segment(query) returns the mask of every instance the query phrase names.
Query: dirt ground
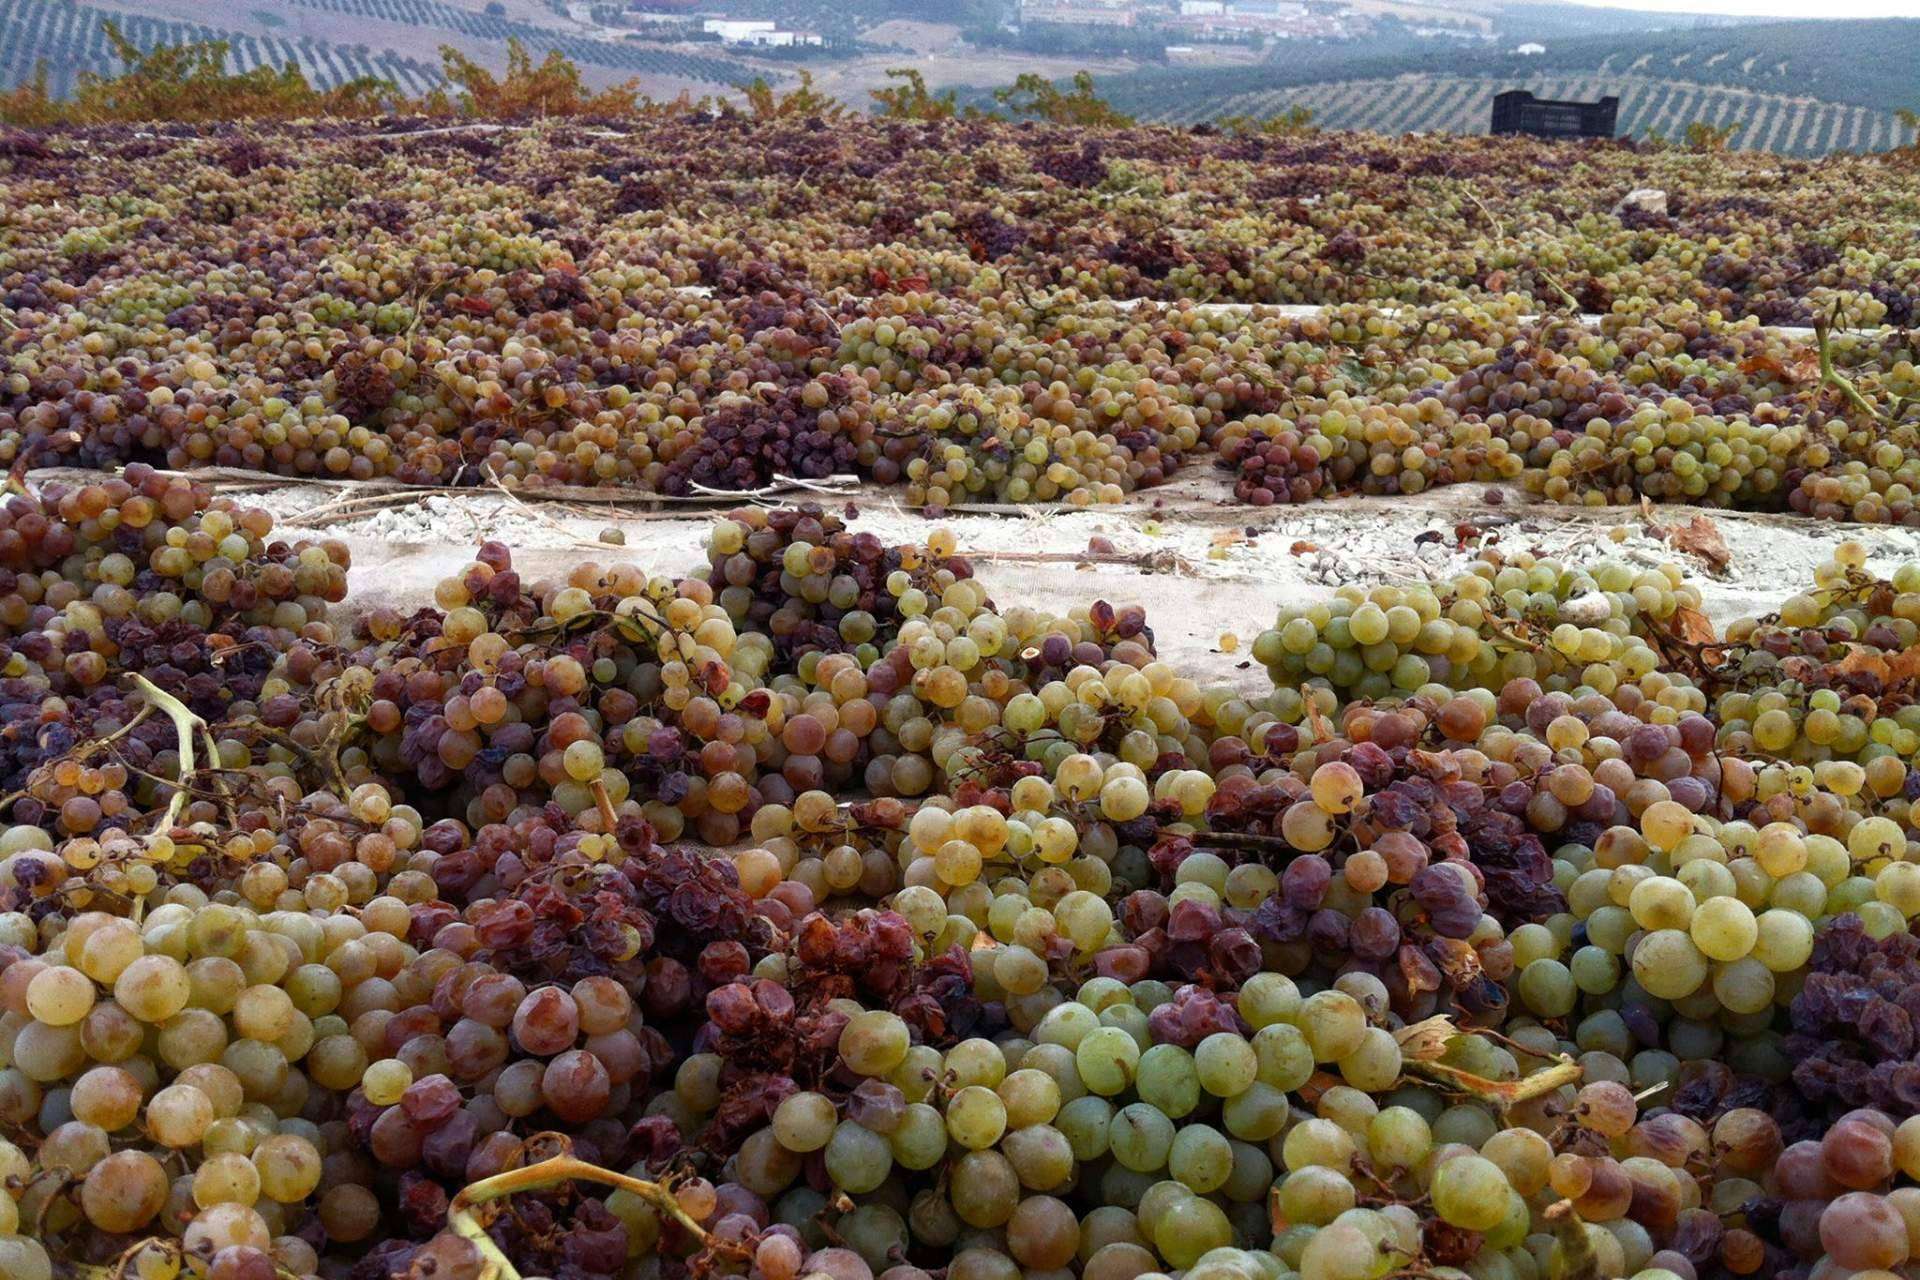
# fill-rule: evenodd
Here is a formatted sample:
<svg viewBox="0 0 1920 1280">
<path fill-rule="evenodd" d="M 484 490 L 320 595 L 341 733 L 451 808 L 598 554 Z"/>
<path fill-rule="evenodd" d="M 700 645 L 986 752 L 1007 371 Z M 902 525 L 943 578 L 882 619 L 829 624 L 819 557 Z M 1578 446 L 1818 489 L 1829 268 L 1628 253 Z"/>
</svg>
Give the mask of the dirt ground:
<svg viewBox="0 0 1920 1280">
<path fill-rule="evenodd" d="M 958 40 L 958 28 L 915 23 L 914 38 L 898 40 L 918 51 L 914 54 L 889 53 L 819 64 L 811 68 L 817 88 L 865 110 L 869 90 L 887 84 L 886 71 L 906 65 L 920 71 L 930 88 L 1009 85 L 1024 73 L 1036 73 L 1051 79 L 1063 79 L 1085 69 L 1097 77 L 1122 74 L 1139 66 L 1130 60 L 1086 57 L 1056 57 L 971 47 Z M 884 37 L 870 32 L 866 38 L 878 41 Z M 937 33 L 952 32 L 942 41 Z"/>
</svg>

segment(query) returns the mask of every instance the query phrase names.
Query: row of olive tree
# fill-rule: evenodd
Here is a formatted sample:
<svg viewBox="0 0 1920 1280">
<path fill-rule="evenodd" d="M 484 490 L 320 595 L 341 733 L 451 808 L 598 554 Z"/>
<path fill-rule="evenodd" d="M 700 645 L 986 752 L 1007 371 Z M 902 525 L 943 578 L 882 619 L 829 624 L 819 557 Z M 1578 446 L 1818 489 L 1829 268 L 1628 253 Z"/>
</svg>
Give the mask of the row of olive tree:
<svg viewBox="0 0 1920 1280">
<path fill-rule="evenodd" d="M 207 121 L 423 114 L 436 117 L 522 120 L 538 118 L 656 116 L 720 112 L 742 109 L 712 97 L 654 100 L 634 80 L 596 91 L 587 84 L 576 64 L 556 50 L 538 62 L 519 39 L 508 39 L 507 69 L 498 76 L 455 48 L 442 48 L 444 86 L 412 98 L 384 79 L 363 78 L 325 90 L 313 85 L 296 64 L 231 71 L 227 41 L 215 40 L 141 49 L 109 21 L 103 26 L 124 69 L 114 75 L 83 73 L 70 97 L 53 96 L 46 69 L 0 97 L 0 123 L 29 126 L 146 121 Z M 875 114 L 889 119 L 1014 118 L 1093 127 L 1122 127 L 1134 122 L 1098 96 L 1091 74 L 1082 70 L 1065 89 L 1039 74 L 1026 74 L 991 95 L 998 110 L 962 104 L 955 90 L 932 92 L 917 69 L 889 70 L 887 86 L 871 91 Z M 850 108 L 815 87 L 810 73 L 802 71 L 797 86 L 781 91 L 760 78 L 744 88 L 744 111 L 756 118 L 845 117 Z M 1307 127 L 1311 116 L 1298 111 L 1270 122 L 1229 122 L 1232 127 L 1296 132 Z"/>
</svg>

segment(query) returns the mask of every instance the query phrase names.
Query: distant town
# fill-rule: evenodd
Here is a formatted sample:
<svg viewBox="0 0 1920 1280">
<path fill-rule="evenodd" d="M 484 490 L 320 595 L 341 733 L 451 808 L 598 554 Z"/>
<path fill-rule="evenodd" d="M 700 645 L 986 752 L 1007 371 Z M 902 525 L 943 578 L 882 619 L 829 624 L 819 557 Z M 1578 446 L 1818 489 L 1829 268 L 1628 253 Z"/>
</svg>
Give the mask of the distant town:
<svg viewBox="0 0 1920 1280">
<path fill-rule="evenodd" d="M 1380 27 L 1381 14 L 1357 10 L 1344 0 L 1010 0 L 998 20 L 968 29 L 967 37 L 1000 45 L 1053 53 L 1067 49 L 1121 53 L 1151 49 L 1175 62 L 1186 56 L 1211 60 L 1238 46 L 1247 56 L 1278 41 L 1337 41 L 1368 37 Z M 846 32 L 824 32 L 793 21 L 763 16 L 771 6 L 759 5 L 746 14 L 727 0 L 630 0 L 624 5 L 599 1 L 564 5 L 569 16 L 631 40 L 712 42 L 745 53 L 850 50 Z M 1459 21 L 1410 22 L 1406 29 L 1414 36 L 1479 41 L 1492 37 L 1486 21 L 1463 16 Z M 798 8 L 819 15 L 817 4 Z"/>
<path fill-rule="evenodd" d="M 1342 38 L 1361 33 L 1366 21 L 1336 3 L 1295 2 L 1291 0 L 1140 0 L 1021 0 L 1019 22 L 1030 25 L 1081 25 L 1154 29 L 1167 36 L 1197 41 Z"/>
</svg>

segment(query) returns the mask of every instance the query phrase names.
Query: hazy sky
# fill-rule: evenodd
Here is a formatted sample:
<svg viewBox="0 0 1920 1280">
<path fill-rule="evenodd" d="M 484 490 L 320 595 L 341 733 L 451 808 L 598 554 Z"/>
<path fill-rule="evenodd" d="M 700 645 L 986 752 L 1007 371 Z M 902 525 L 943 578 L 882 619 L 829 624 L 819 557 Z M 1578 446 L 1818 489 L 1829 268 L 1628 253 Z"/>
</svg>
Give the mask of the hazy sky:
<svg viewBox="0 0 1920 1280">
<path fill-rule="evenodd" d="M 1578 0 L 1582 3 L 1625 8 L 1788 18 L 1857 18 L 1920 17 L 1920 0 Z"/>
</svg>

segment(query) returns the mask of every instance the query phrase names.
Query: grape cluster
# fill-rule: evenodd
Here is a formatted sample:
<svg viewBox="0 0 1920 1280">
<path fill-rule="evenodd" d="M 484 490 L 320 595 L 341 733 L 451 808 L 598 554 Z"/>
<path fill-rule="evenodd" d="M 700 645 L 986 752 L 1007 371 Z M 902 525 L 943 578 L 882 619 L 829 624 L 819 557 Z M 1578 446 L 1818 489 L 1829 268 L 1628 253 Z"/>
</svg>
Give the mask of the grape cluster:
<svg viewBox="0 0 1920 1280">
<path fill-rule="evenodd" d="M 719 516 L 690 577 L 590 562 L 533 582 L 497 542 L 436 587 L 432 607 L 329 621 L 345 557 L 270 541 L 271 526 L 176 479 L 131 468 L 124 479 L 15 501 L 7 689 L 28 722 L 0 845 L 0 1264 L 29 1280 L 78 1264 L 168 1279 L 481 1280 L 498 1263 L 556 1280 L 715 1272 L 762 1280 L 1195 1274 L 1219 1280 L 1379 1280 L 1392 1273 L 1709 1280 L 1905 1266 L 1917 1105 L 1907 1008 L 1920 896 L 1908 653 L 1920 618 L 1910 568 L 1875 579 L 1852 543 L 1773 616 L 1700 640 L 1697 590 L 1674 568 L 1490 557 L 1448 584 L 1357 590 L 1284 613 L 1253 645 L 1269 688 L 1213 686 L 1161 656 L 1144 610 L 1099 600 L 1055 610 L 997 605 L 949 531 L 897 546 L 816 505 Z M 196 642 L 170 670 L 137 628 L 163 614 Z"/>
<path fill-rule="evenodd" d="M 1909 331 L 1835 335 L 1826 376 L 1817 344 L 1754 324 L 1901 324 L 1920 300 L 1913 263 L 1848 229 L 1912 224 L 1896 160 L 1847 156 L 1843 181 L 1782 197 L 1754 156 L 1596 152 L 1571 171 L 1518 140 L 1274 140 L 1156 129 L 1086 132 L 982 122 L 839 122 L 831 140 L 779 120 L 721 125 L 687 116 L 551 146 L 520 132 L 345 137 L 337 124 L 285 125 L 214 143 L 110 129 L 50 134 L 0 176 L 18 240 L 0 277 L 0 461 L 16 469 L 149 463 L 438 485 L 621 486 L 677 496 L 848 473 L 900 487 L 912 503 L 1117 503 L 1210 451 L 1249 503 L 1504 480 L 1552 502 L 1682 501 L 1914 524 L 1915 348 Z M 1662 220 L 1612 212 L 1623 190 L 1685 188 Z M 314 193 L 350 170 L 357 196 L 338 202 Z M 1292 319 L 1260 305 L 1320 303 L 1323 315 Z M 63 174 L 63 199 L 43 199 L 47 165 Z M 1602 317 L 1594 328 L 1566 317 L 1571 302 Z M 1529 228 L 1524 256 L 1506 227 Z"/>
</svg>

